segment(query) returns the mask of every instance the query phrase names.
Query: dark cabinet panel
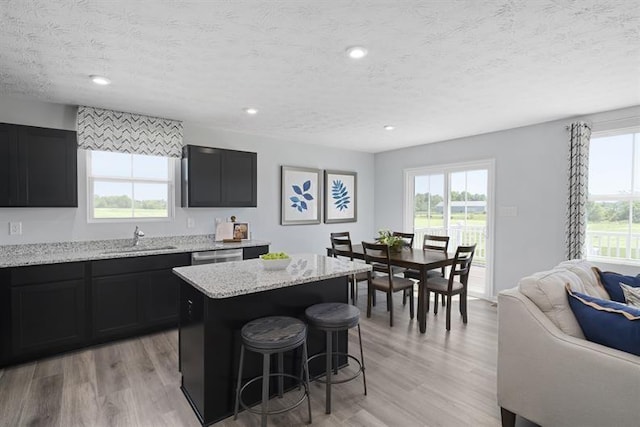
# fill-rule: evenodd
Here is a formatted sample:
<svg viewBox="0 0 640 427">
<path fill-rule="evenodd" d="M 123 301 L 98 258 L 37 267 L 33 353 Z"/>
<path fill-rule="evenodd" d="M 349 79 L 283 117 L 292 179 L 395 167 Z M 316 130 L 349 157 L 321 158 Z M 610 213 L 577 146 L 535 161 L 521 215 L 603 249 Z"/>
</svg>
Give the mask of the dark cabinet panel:
<svg viewBox="0 0 640 427">
<path fill-rule="evenodd" d="M 20 181 L 22 184 L 18 203 L 24 206 L 39 207 L 77 207 L 77 145 L 75 132 L 62 130 L 20 126 L 18 132 L 18 165 Z"/>
<path fill-rule="evenodd" d="M 12 357 L 17 357 L 46 350 L 71 348 L 85 341 L 85 282 L 81 279 L 11 287 L 12 333 Z"/>
<path fill-rule="evenodd" d="M 190 264 L 190 253 L 147 256 L 129 258 L 94 261 L 92 267 L 92 301 L 93 335 L 98 341 L 110 337 L 119 337 L 130 336 L 136 333 L 153 330 L 163 326 L 176 326 L 178 317 L 178 299 L 179 279 L 172 273 L 171 268 Z"/>
<path fill-rule="evenodd" d="M 269 252 L 269 247 L 267 246 L 257 246 L 255 247 L 247 247 L 243 248 L 243 259 L 253 259 L 257 258 L 261 255 L 265 254 Z"/>
<path fill-rule="evenodd" d="M 183 149 L 182 174 L 183 178 L 182 201 L 182 206 L 197 207 L 220 206 L 222 201 L 222 158 L 223 150 L 212 148 L 187 145 Z"/>
<path fill-rule="evenodd" d="M 176 254 L 156 255 L 114 259 L 98 260 L 92 262 L 92 273 L 93 277 L 121 274 L 158 270 L 164 270 L 176 267 L 190 265 L 190 253 L 178 253 Z"/>
<path fill-rule="evenodd" d="M 229 150 L 224 153 L 224 161 L 222 165 L 222 173 L 223 179 L 222 195 L 225 206 L 236 207 L 256 206 L 257 196 L 257 169 L 256 165 L 257 157 L 256 153 Z"/>
<path fill-rule="evenodd" d="M 77 152 L 76 133 L 72 131 L 6 124 L 0 124 L 0 153 L 2 165 L 8 164 L 8 169 L 2 168 L 0 188 L 0 206 L 7 207 L 77 207 Z"/>
<path fill-rule="evenodd" d="M 144 302 L 144 311 L 146 322 L 151 325 L 167 323 L 177 324 L 178 316 L 178 304 L 180 279 L 169 270 L 162 270 L 148 273 Z"/>
<path fill-rule="evenodd" d="M 257 153 L 188 145 L 183 148 L 182 171 L 182 207 L 255 207 L 257 203 Z"/>
<path fill-rule="evenodd" d="M 0 206 L 10 206 L 16 202 L 18 181 L 17 180 L 17 127 L 15 126 L 0 123 Z"/>
<path fill-rule="evenodd" d="M 141 286 L 144 282 L 144 274 L 129 274 L 97 278 L 92 279 L 92 309 L 93 337 L 98 339 L 113 336 L 123 335 L 141 328 L 143 324 L 141 308 L 142 304 Z"/>
</svg>

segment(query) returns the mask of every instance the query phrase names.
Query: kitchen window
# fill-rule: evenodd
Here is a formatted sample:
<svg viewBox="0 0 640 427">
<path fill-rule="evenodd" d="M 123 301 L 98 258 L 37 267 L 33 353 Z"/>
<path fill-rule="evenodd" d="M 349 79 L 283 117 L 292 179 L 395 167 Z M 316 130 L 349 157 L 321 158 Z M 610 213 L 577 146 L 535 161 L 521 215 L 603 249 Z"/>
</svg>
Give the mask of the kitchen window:
<svg viewBox="0 0 640 427">
<path fill-rule="evenodd" d="M 587 209 L 587 222 L 586 247 L 587 258 L 591 260 L 635 264 L 640 263 L 640 130 L 632 130 L 595 134 L 591 138 L 589 152 L 589 193 Z"/>
<path fill-rule="evenodd" d="M 155 220 L 170 219 L 173 215 L 173 160 L 168 157 L 112 152 L 87 150 L 88 204 L 88 221 L 104 222 L 135 220 Z"/>
</svg>

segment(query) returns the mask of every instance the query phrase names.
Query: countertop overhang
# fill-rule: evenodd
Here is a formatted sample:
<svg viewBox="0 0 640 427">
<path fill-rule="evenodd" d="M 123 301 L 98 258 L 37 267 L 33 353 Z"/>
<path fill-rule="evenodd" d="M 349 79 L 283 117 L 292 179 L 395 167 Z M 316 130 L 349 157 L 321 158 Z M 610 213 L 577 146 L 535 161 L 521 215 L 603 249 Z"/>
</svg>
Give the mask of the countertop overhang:
<svg viewBox="0 0 640 427">
<path fill-rule="evenodd" d="M 146 238 L 140 242 L 137 251 L 132 250 L 131 239 L 102 240 L 92 241 L 51 243 L 0 246 L 0 268 L 98 260 L 191 252 L 233 249 L 270 245 L 269 241 L 251 240 L 244 240 L 240 242 L 225 243 L 214 241 L 211 235 L 195 235 L 193 236 L 179 236 Z M 173 246 L 173 248 L 166 248 L 166 246 Z"/>
<path fill-rule="evenodd" d="M 370 271 L 372 266 L 363 263 L 355 262 L 314 254 L 296 254 L 291 256 L 291 262 L 285 270 L 265 270 L 260 259 L 256 259 L 215 264 L 208 264 L 174 268 L 172 272 L 210 298 L 217 299 L 228 298 L 308 283 Z"/>
</svg>

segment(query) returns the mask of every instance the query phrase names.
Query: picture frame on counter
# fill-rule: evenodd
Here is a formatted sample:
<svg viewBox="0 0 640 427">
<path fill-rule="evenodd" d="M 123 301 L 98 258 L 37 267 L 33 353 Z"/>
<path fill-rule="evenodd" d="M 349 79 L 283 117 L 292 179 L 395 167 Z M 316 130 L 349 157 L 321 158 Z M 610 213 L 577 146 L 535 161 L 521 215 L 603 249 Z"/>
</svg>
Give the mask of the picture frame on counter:
<svg viewBox="0 0 640 427">
<path fill-rule="evenodd" d="M 250 237 L 249 224 L 247 223 L 241 223 L 237 222 L 233 224 L 233 239 L 248 240 Z"/>
<path fill-rule="evenodd" d="M 312 168 L 287 166 L 281 166 L 281 225 L 294 225 L 317 224 L 321 223 L 321 187 L 322 183 L 321 170 Z"/>
<path fill-rule="evenodd" d="M 348 171 L 324 170 L 324 222 L 328 224 L 333 223 L 357 222 L 357 173 Z"/>
</svg>

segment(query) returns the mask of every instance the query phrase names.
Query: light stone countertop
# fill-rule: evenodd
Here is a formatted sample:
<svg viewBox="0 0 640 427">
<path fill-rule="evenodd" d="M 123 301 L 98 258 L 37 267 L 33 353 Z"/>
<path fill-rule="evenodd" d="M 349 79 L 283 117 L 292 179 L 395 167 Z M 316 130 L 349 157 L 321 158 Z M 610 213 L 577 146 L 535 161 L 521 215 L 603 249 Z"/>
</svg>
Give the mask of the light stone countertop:
<svg viewBox="0 0 640 427">
<path fill-rule="evenodd" d="M 315 254 L 296 254 L 291 256 L 291 262 L 285 270 L 264 270 L 261 259 L 255 259 L 214 264 L 208 264 L 174 268 L 172 272 L 210 298 L 221 299 L 287 287 L 312 282 L 370 271 L 372 267 L 367 264 L 348 261 Z"/>
<path fill-rule="evenodd" d="M 213 235 L 194 235 L 190 236 L 150 237 L 141 239 L 139 245 L 133 250 L 132 239 L 120 239 L 36 244 L 12 245 L 0 246 L 0 268 L 85 261 L 177 253 L 230 249 L 270 245 L 269 241 L 251 240 L 244 240 L 240 242 L 225 243 L 213 241 Z M 170 245 L 174 248 L 166 248 Z"/>
</svg>

